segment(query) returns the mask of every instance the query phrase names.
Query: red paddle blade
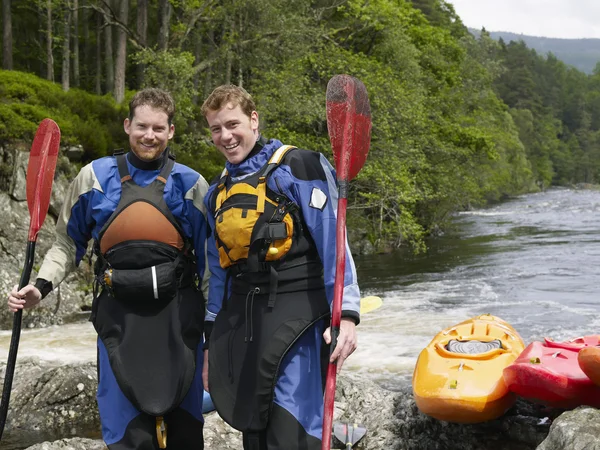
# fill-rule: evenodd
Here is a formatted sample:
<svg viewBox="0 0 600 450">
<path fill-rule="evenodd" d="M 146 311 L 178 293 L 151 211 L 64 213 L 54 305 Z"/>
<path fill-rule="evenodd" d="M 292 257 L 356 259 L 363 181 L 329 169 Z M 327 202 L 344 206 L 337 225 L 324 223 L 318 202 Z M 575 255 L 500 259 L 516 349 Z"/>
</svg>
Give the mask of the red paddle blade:
<svg viewBox="0 0 600 450">
<path fill-rule="evenodd" d="M 343 180 L 351 180 L 356 176 L 363 166 L 369 151 L 371 128 L 371 116 L 369 100 L 365 86 L 360 80 L 348 75 L 335 75 L 328 83 L 326 94 L 327 122 L 329 135 L 336 165 L 337 178 Z"/>
<path fill-rule="evenodd" d="M 26 178 L 27 190 L 27 200 L 30 217 L 30 223 L 28 240 L 31 242 L 36 241 L 38 233 L 45 219 L 48 209 L 58 154 L 60 141 L 60 130 L 57 124 L 53 120 L 46 118 L 40 124 L 36 132 L 30 152 Z"/>
</svg>

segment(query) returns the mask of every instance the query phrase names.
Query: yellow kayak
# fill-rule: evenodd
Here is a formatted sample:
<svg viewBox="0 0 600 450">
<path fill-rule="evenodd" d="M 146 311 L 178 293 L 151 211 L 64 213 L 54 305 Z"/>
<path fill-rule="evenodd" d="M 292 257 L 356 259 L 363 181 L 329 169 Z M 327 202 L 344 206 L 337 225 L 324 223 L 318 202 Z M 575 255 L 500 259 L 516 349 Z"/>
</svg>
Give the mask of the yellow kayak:
<svg viewBox="0 0 600 450">
<path fill-rule="evenodd" d="M 413 392 L 415 401 L 420 411 L 439 420 L 462 423 L 476 423 L 494 419 L 502 415 L 514 404 L 515 396 L 509 392 L 503 378 L 503 369 L 512 363 L 524 349 L 524 343 L 516 331 L 506 322 L 492 315 L 485 314 L 468 320 L 438 333 L 419 355 L 413 376 Z"/>
</svg>

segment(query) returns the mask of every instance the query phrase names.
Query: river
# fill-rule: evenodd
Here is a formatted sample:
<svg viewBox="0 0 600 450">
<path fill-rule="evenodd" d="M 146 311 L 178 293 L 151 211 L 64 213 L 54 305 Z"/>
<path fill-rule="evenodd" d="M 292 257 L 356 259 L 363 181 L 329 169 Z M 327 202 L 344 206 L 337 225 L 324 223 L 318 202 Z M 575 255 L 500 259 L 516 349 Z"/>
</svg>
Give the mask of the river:
<svg viewBox="0 0 600 450">
<path fill-rule="evenodd" d="M 428 253 L 416 256 L 405 250 L 392 254 L 355 258 L 362 295 L 380 295 L 384 301 L 381 308 L 364 316 L 358 330 L 359 348 L 346 363 L 345 369 L 369 373 L 373 379 L 392 389 L 411 377 L 417 355 L 438 331 L 478 314 L 491 313 L 509 322 L 527 342 L 549 336 L 555 339 L 567 339 L 600 331 L 600 191 L 556 189 L 547 192 L 522 196 L 489 208 L 461 213 L 454 218 L 451 229 L 443 236 L 430 241 Z M 66 363 L 95 360 L 96 355 L 94 330 L 88 322 L 41 329 L 23 331 L 19 352 L 20 356 L 33 355 L 50 360 L 59 360 Z M 1 331 L 0 336 L 0 355 L 8 355 L 10 331 Z"/>
</svg>

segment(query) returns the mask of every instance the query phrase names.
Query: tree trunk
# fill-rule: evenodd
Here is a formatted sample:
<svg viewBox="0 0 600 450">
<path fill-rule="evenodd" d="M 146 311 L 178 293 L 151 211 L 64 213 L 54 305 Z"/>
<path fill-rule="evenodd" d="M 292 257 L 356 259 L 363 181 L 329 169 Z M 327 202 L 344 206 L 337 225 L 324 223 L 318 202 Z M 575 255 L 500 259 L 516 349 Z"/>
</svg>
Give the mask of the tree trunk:
<svg viewBox="0 0 600 450">
<path fill-rule="evenodd" d="M 47 70 L 47 80 L 54 82 L 54 64 L 52 48 L 53 46 L 52 21 L 52 0 L 47 0 L 47 21 L 46 42 L 47 64 L 46 68 Z"/>
<path fill-rule="evenodd" d="M 204 82 L 203 97 L 206 98 L 211 91 L 212 83 L 212 67 L 207 67 L 206 74 Z M 214 29 L 211 27 L 208 32 L 208 40 L 207 59 L 211 59 L 215 51 L 214 46 Z"/>
<path fill-rule="evenodd" d="M 71 20 L 71 16 L 70 3 L 71 2 L 67 1 L 64 7 L 64 27 L 63 44 L 62 67 L 62 87 L 65 92 L 70 89 L 70 50 Z"/>
<path fill-rule="evenodd" d="M 145 46 L 147 45 L 148 17 L 148 0 L 137 0 L 137 33 L 140 39 L 140 43 Z M 138 86 L 140 89 L 143 85 L 144 79 L 145 65 L 140 63 L 137 67 L 137 80 Z"/>
<path fill-rule="evenodd" d="M 96 12 L 96 41 L 95 74 L 95 88 L 97 96 L 102 94 L 102 32 L 102 25 L 104 20 L 102 15 Z"/>
<path fill-rule="evenodd" d="M 232 70 L 234 57 L 233 46 L 230 46 L 227 52 L 226 61 L 225 80 L 225 84 L 231 84 Z M 230 35 L 234 37 L 235 31 L 235 25 L 233 19 L 230 22 Z"/>
<path fill-rule="evenodd" d="M 117 103 L 121 103 L 124 99 L 125 87 L 126 59 L 127 55 L 127 34 L 121 27 L 117 31 L 117 51 L 115 69 L 115 76 L 114 97 Z M 124 24 L 127 24 L 128 20 L 129 4 L 129 0 L 120 0 L 119 13 L 119 21 Z"/>
<path fill-rule="evenodd" d="M 243 63 L 242 59 L 243 52 L 243 48 L 241 42 L 236 45 L 237 49 L 237 53 L 238 73 L 238 86 L 243 88 Z M 239 33 L 240 39 L 237 40 L 240 41 L 243 35 L 244 29 L 244 19 L 240 11 L 239 24 Z"/>
<path fill-rule="evenodd" d="M 159 25 L 158 48 L 159 51 L 163 51 L 168 49 L 169 37 L 170 25 L 170 21 L 172 9 L 169 0 L 159 0 Z"/>
<path fill-rule="evenodd" d="M 13 70 L 13 46 L 12 25 L 11 4 L 11 0 L 3 0 L 3 69 L 8 70 Z"/>
<path fill-rule="evenodd" d="M 73 26 L 73 85 L 78 87 L 80 83 L 80 72 L 79 49 L 79 16 L 78 12 L 79 4 L 79 0 L 73 0 L 73 6 L 72 16 Z"/>
<path fill-rule="evenodd" d="M 104 26 L 105 32 L 105 57 L 106 75 L 105 84 L 106 92 L 114 92 L 114 65 L 112 33 L 112 25 L 109 24 L 109 20 L 105 18 L 105 22 Z M 111 14 L 108 11 L 107 14 Z"/>
<path fill-rule="evenodd" d="M 201 59 L 202 53 L 202 37 L 197 25 L 193 33 L 194 47 L 194 65 L 199 64 Z M 198 72 L 194 74 L 193 81 L 193 90 L 194 94 L 192 100 L 193 105 L 197 106 L 199 101 L 199 93 L 200 73 Z"/>
<path fill-rule="evenodd" d="M 84 79 L 85 89 L 92 89 L 91 79 L 92 69 L 92 55 L 91 38 L 90 40 L 91 32 L 96 29 L 92 25 L 94 17 L 94 11 L 90 9 L 84 9 L 82 12 L 82 20 L 83 24 L 82 28 L 83 34 L 83 68 L 85 80 Z M 99 25 L 101 26 L 101 21 Z"/>
</svg>

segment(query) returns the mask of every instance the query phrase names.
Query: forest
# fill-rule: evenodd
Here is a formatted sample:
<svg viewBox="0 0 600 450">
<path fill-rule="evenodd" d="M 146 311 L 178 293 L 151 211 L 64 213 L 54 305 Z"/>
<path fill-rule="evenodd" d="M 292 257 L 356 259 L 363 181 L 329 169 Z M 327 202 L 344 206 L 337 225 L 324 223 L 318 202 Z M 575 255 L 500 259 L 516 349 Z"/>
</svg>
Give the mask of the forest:
<svg viewBox="0 0 600 450">
<path fill-rule="evenodd" d="M 539 53 L 544 55 L 551 52 L 559 59 L 565 63 L 574 67 L 588 74 L 592 74 L 598 61 L 600 61 L 600 39 L 594 38 L 568 39 L 533 36 L 501 31 L 489 31 L 490 36 L 496 40 L 502 39 L 506 42 L 515 41 L 524 41 L 530 49 L 534 49 Z M 481 30 L 476 30 L 469 27 L 469 31 L 477 36 Z"/>
<path fill-rule="evenodd" d="M 199 108 L 203 100 L 218 84 L 231 83 L 243 86 L 256 98 L 263 135 L 331 156 L 325 113 L 325 90 L 330 77 L 344 72 L 364 81 L 371 101 L 373 125 L 370 153 L 364 168 L 351 184 L 348 222 L 351 229 L 360 230 L 377 251 L 388 251 L 407 244 L 417 251 L 425 250 L 427 237 L 442 230 L 453 213 L 548 187 L 598 182 L 600 175 L 600 69 L 589 75 L 565 64 L 551 54 L 542 56 L 522 42 L 494 41 L 484 29 L 477 38 L 470 33 L 449 3 L 437 0 L 2 0 L 3 69 L 0 73 L 0 142 L 30 140 L 43 117 L 51 117 L 61 126 L 64 145 L 81 145 L 85 151 L 80 165 L 128 144 L 122 126 L 129 98 L 140 88 L 154 86 L 168 89 L 177 100 L 176 133 L 172 145 L 178 161 L 190 165 L 210 180 L 221 171 L 224 160 L 213 147 Z"/>
</svg>

